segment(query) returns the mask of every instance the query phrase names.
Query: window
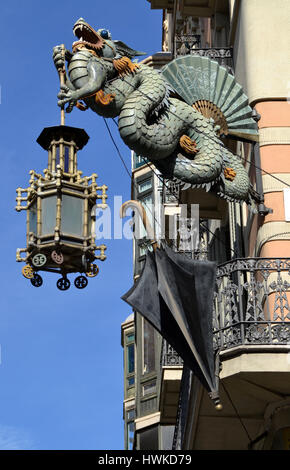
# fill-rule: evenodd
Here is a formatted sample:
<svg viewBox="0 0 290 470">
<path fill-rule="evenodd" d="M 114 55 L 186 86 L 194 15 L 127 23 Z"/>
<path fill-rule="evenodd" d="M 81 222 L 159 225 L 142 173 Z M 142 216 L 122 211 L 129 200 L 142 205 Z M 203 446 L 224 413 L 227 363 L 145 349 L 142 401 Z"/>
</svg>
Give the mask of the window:
<svg viewBox="0 0 290 470">
<path fill-rule="evenodd" d="M 127 383 L 128 387 L 132 387 L 134 385 L 135 381 L 135 377 L 133 375 L 131 378 L 130 376 L 127 380 Z"/>
<path fill-rule="evenodd" d="M 128 362 L 127 366 L 128 370 L 128 374 L 133 373 L 134 371 L 134 344 L 129 344 L 131 345 L 127 346 L 127 356 Z"/>
<path fill-rule="evenodd" d="M 144 197 L 140 198 L 139 199 L 139 200 L 145 209 L 148 219 L 152 227 L 154 226 L 154 215 L 153 217 L 154 211 L 153 202 L 153 198 L 152 194 L 150 194 Z M 139 239 L 144 238 L 147 236 L 146 232 L 142 222 L 141 221 L 139 217 L 138 219 L 140 222 L 139 226 L 138 237 Z"/>
<path fill-rule="evenodd" d="M 147 159 L 138 155 L 134 152 L 133 157 L 133 169 L 136 169 L 146 164 L 148 161 Z"/>
<path fill-rule="evenodd" d="M 127 444 L 127 448 L 128 450 L 132 450 L 133 449 L 134 439 L 134 422 L 128 422 L 127 425 L 127 439 L 128 437 Z"/>
<path fill-rule="evenodd" d="M 151 177 L 139 183 L 138 184 L 138 193 L 142 193 L 146 191 L 151 190 L 152 186 L 152 182 Z"/>
<path fill-rule="evenodd" d="M 143 385 L 143 396 L 146 396 L 152 394 L 156 392 L 156 380 L 152 381 L 151 381 Z"/>
<path fill-rule="evenodd" d="M 143 175 L 135 180 L 134 198 L 140 201 L 144 207 L 148 218 L 150 223 L 154 230 L 154 204 L 153 181 L 153 177 L 152 172 L 148 172 L 144 175 Z M 140 274 L 145 257 L 146 251 L 146 247 L 144 243 L 144 240 L 146 236 L 146 232 L 142 222 L 138 216 L 136 221 L 135 232 L 136 241 L 135 242 L 136 251 L 135 262 L 135 274 Z"/>
<path fill-rule="evenodd" d="M 143 373 L 149 373 L 155 370 L 155 334 L 153 326 L 149 322 L 143 318 Z"/>
<path fill-rule="evenodd" d="M 133 449 L 134 439 L 134 432 L 135 428 L 134 424 L 135 414 L 135 410 L 133 409 L 128 411 L 127 412 L 127 417 L 126 415 L 127 421 L 127 433 L 126 431 L 127 437 L 126 448 L 127 450 L 131 450 Z"/>
<path fill-rule="evenodd" d="M 135 342 L 134 344 L 135 337 L 134 332 L 132 332 L 127 334 L 125 339 L 126 343 L 126 387 L 129 388 L 133 387 L 135 383 Z"/>
</svg>

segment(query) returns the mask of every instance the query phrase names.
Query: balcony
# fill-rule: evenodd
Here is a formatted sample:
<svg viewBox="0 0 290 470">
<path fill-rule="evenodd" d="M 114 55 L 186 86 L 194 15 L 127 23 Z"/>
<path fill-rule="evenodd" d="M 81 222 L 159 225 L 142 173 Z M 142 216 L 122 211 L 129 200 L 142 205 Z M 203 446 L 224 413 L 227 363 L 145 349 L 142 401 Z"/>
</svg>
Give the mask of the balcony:
<svg viewBox="0 0 290 470">
<path fill-rule="evenodd" d="M 218 0 L 220 1 L 212 0 L 182 0 L 179 2 L 179 6 L 181 14 L 185 16 L 200 16 L 209 17 L 217 12 L 222 13 L 227 13 L 228 9 L 228 0 Z M 172 10 L 174 6 L 174 0 L 147 0 L 151 5 L 151 9 L 167 9 Z"/>
<path fill-rule="evenodd" d="M 233 73 L 233 47 L 216 47 L 204 48 L 200 47 L 201 37 L 199 34 L 176 34 L 174 39 L 176 56 L 179 57 L 186 55 L 197 55 L 203 57 L 207 57 L 218 62 L 221 65 L 226 67 L 229 72 Z"/>
<path fill-rule="evenodd" d="M 180 357 L 170 345 L 167 341 L 163 339 L 162 345 L 161 362 L 161 366 L 166 367 L 172 367 L 181 366 L 183 365 L 183 361 Z"/>
<path fill-rule="evenodd" d="M 166 340 L 162 340 L 161 360 L 162 376 L 161 380 L 160 403 L 160 413 L 161 411 L 160 419 L 163 424 L 175 424 L 178 406 L 180 385 L 182 374 L 183 364 L 182 360 Z"/>
<path fill-rule="evenodd" d="M 178 56 L 190 54 L 191 52 L 192 51 L 200 48 L 201 40 L 201 35 L 199 34 L 180 34 L 176 33 L 175 36 L 175 49 L 176 53 Z"/>
<path fill-rule="evenodd" d="M 228 351 L 235 349 L 247 349 L 254 346 L 256 350 L 261 349 L 265 351 L 278 348 L 282 350 L 284 346 L 290 347 L 290 258 L 238 258 L 219 265 L 217 269 L 216 286 L 214 297 L 213 322 L 213 340 L 214 350 L 223 354 Z M 161 357 L 161 367 L 166 368 L 184 365 L 182 360 L 167 341 L 163 339 Z M 205 228 L 200 231 L 200 243 L 199 250 L 181 253 L 193 259 L 204 259 L 208 252 L 203 249 L 203 237 Z"/>
<path fill-rule="evenodd" d="M 217 272 L 217 282 L 214 303 L 214 346 L 216 350 L 227 351 L 232 348 L 257 346 L 267 348 L 290 345 L 290 258 L 283 259 L 257 258 L 245 258 L 227 262 L 219 266 Z"/>
<path fill-rule="evenodd" d="M 165 9 L 172 10 L 174 7 L 174 0 L 147 0 L 151 5 L 151 9 Z"/>
<path fill-rule="evenodd" d="M 289 397 L 290 348 L 290 258 L 243 258 L 230 261 L 218 266 L 213 318 L 214 350 L 220 353 L 221 369 L 219 373 L 220 381 L 220 393 L 223 410 L 216 412 L 207 394 L 190 371 L 185 368 L 180 385 L 180 392 L 173 448 L 177 450 L 184 449 L 215 450 L 247 450 L 257 444 L 259 449 L 270 449 L 273 437 L 269 429 L 276 424 L 269 419 L 268 409 L 280 409 L 284 397 Z"/>
</svg>

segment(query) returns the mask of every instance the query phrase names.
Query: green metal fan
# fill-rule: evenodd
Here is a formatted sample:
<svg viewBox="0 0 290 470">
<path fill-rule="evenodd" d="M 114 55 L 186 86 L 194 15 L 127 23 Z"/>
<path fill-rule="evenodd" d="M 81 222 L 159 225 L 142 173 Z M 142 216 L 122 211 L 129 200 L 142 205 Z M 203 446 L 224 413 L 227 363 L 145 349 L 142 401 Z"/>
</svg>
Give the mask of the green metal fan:
<svg viewBox="0 0 290 470">
<path fill-rule="evenodd" d="M 207 57 L 190 55 L 178 58 L 171 62 L 162 69 L 162 73 L 175 92 L 188 104 L 192 106 L 207 118 L 213 118 L 216 124 L 220 126 L 219 134 L 230 135 L 256 141 L 258 140 L 258 131 L 256 122 L 252 117 L 252 109 L 248 103 L 248 97 L 244 94 L 243 89 L 236 81 L 233 75 L 230 74 L 224 66 L 219 65 L 216 61 L 212 60 Z"/>
</svg>

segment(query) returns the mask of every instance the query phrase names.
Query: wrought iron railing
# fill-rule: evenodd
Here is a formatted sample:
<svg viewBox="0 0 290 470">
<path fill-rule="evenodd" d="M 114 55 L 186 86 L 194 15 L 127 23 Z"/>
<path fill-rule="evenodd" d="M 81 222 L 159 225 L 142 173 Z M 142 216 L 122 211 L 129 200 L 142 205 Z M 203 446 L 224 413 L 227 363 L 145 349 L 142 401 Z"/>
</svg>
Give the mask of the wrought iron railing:
<svg viewBox="0 0 290 470">
<path fill-rule="evenodd" d="M 219 64 L 224 66 L 229 69 L 230 72 L 233 72 L 233 47 L 218 47 L 200 48 L 200 39 L 199 35 L 177 35 L 175 39 L 175 48 L 176 56 L 178 57 L 186 55 L 198 55 L 204 57 L 208 57 L 211 59 L 216 60 Z"/>
<path fill-rule="evenodd" d="M 213 318 L 214 322 L 214 348 L 225 351 L 239 346 L 278 347 L 290 345 L 290 258 L 244 258 L 230 261 L 218 266 Z M 189 403 L 192 374 L 185 367 L 181 383 L 177 417 L 172 448 L 177 451 L 182 449 Z"/>
<path fill-rule="evenodd" d="M 182 366 L 183 362 L 181 358 L 167 341 L 163 338 L 162 340 L 161 361 L 161 366 L 165 367 L 176 366 Z"/>
<path fill-rule="evenodd" d="M 218 61 L 221 65 L 228 66 L 232 67 L 233 55 L 233 51 L 232 47 L 218 47 L 220 48 L 214 47 L 216 48 L 200 48 L 192 49 L 190 53 L 192 54 L 210 58 L 211 59 Z"/>
<path fill-rule="evenodd" d="M 174 203 L 178 204 L 179 203 L 181 187 L 181 183 L 173 181 L 168 179 L 164 179 L 163 196 L 163 202 L 166 203 Z"/>
<path fill-rule="evenodd" d="M 224 350 L 243 345 L 283 345 L 290 344 L 290 258 L 279 259 L 261 258 L 245 258 L 227 262 L 219 266 L 217 270 L 217 282 L 214 303 L 214 323 L 213 327 L 214 335 L 214 349 Z"/>
<path fill-rule="evenodd" d="M 214 296 L 213 325 L 214 349 L 222 351 L 241 346 L 248 346 L 252 345 L 261 346 L 290 345 L 290 258 L 241 258 L 230 261 L 218 266 L 217 273 L 216 290 Z M 174 366 L 183 364 L 182 360 L 171 346 L 163 338 L 161 360 L 161 366 Z"/>
<path fill-rule="evenodd" d="M 201 40 L 201 35 L 199 34 L 176 34 L 175 37 L 175 49 L 177 56 L 190 54 L 192 49 L 196 48 L 200 48 Z"/>
</svg>

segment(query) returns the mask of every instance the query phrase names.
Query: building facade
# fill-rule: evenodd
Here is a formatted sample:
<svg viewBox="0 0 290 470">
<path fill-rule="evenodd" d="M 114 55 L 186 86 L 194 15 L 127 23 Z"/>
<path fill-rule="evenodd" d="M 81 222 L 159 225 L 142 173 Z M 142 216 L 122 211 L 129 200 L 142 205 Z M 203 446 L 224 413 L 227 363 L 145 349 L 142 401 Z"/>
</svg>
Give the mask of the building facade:
<svg viewBox="0 0 290 470">
<path fill-rule="evenodd" d="M 178 237 L 173 248 L 189 257 L 216 261 L 218 265 L 213 319 L 214 349 L 219 360 L 219 385 L 223 410 L 215 410 L 206 392 L 191 371 L 183 366 L 182 361 L 168 343 L 136 312 L 127 325 L 134 334 L 134 374 L 125 364 L 125 382 L 134 376 L 134 386 L 128 395 L 128 382 L 125 383 L 124 417 L 126 431 L 130 428 L 133 439 L 131 449 L 240 449 L 290 449 L 290 183 L 290 63 L 286 60 L 290 34 L 290 3 L 286 0 L 148 0 L 151 8 L 163 10 L 162 39 L 162 51 L 146 59 L 145 63 L 158 69 L 176 57 L 189 54 L 196 54 L 212 58 L 228 69 L 242 86 L 247 95 L 259 128 L 259 142 L 254 144 L 250 142 L 225 139 L 225 144 L 242 159 L 255 189 L 258 210 L 255 214 L 244 204 L 227 202 L 200 189 L 180 191 L 178 184 L 162 180 L 156 169 L 136 155 L 132 155 L 132 198 L 143 202 L 158 238 L 167 238 L 167 227 L 171 224 L 180 230 L 180 205 L 199 205 L 199 237 L 198 246 L 183 245 Z M 140 275 L 146 247 L 143 240 L 134 241 L 134 279 Z M 189 212 L 185 216 L 187 227 L 191 231 L 191 216 Z M 122 327 L 124 349 L 127 344 L 124 323 Z M 158 228 L 164 218 L 166 224 L 164 233 Z M 133 412 L 128 419 L 128 405 Z"/>
</svg>

